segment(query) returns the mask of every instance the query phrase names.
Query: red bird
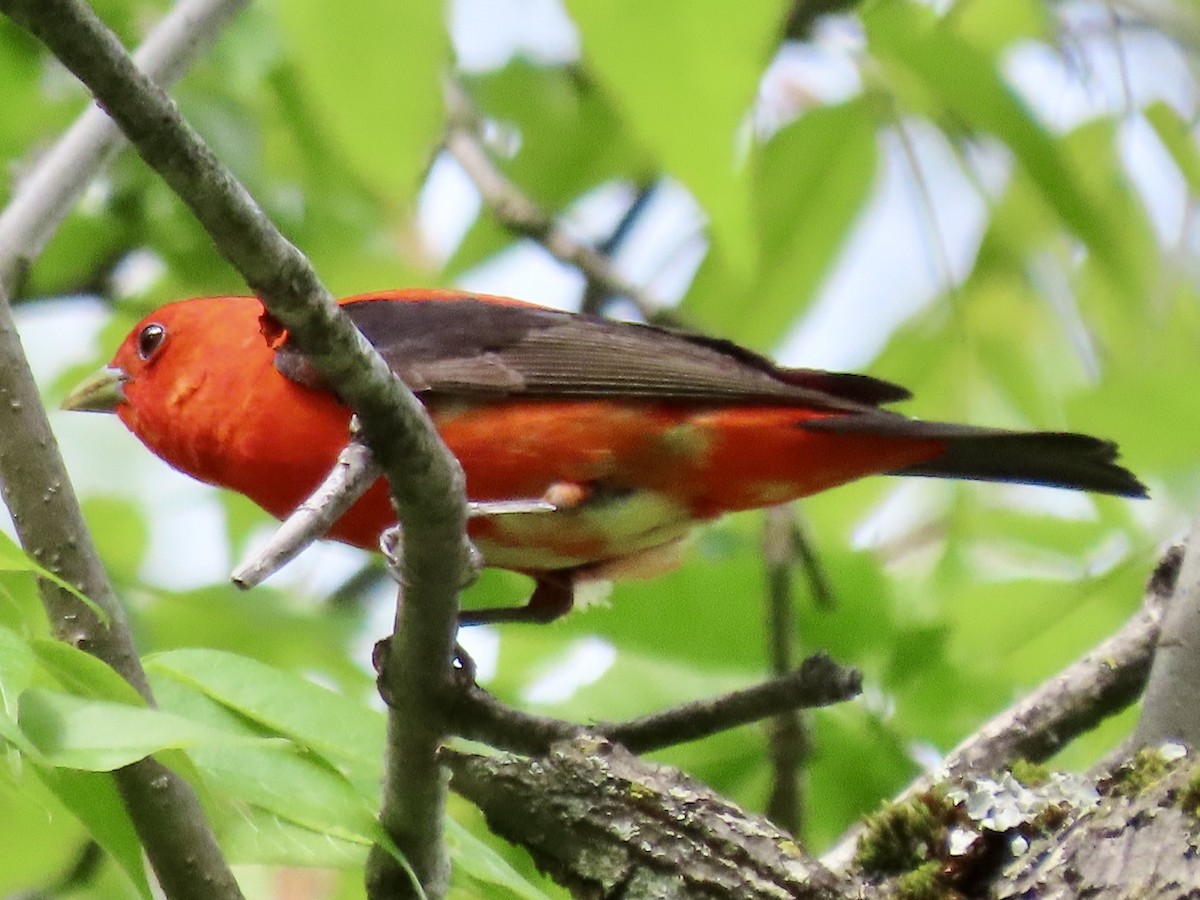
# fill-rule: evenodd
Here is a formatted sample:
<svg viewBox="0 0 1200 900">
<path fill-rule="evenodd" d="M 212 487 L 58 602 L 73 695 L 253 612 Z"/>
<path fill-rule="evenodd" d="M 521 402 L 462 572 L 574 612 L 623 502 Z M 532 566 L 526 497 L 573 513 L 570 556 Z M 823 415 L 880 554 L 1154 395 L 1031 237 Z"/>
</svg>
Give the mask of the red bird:
<svg viewBox="0 0 1200 900">
<path fill-rule="evenodd" d="M 653 575 L 677 563 L 681 541 L 696 524 L 730 512 L 786 502 L 875 473 L 1041 484 L 1132 497 L 1145 496 L 1145 487 L 1116 461 L 1115 444 L 1081 434 L 1010 431 L 914 420 L 879 407 L 910 396 L 902 387 L 866 376 L 784 367 L 730 342 L 668 329 L 564 312 L 506 298 L 449 291 L 400 290 L 347 298 L 341 306 L 399 376 L 424 402 L 443 439 L 464 467 L 469 500 L 554 500 L 553 511 L 497 514 L 471 520 L 470 532 L 486 564 L 530 574 L 538 584 L 526 608 L 465 613 L 466 622 L 553 618 L 569 610 L 577 581 Z M 243 493 L 278 518 L 290 513 L 324 477 L 347 440 L 350 414 L 299 353 L 264 338 L 261 302 L 252 296 L 191 299 L 161 307 L 138 324 L 122 343 L 110 366 L 71 392 L 64 408 L 114 412 L 153 453 L 198 479 Z M 331 529 L 329 536 L 371 550 L 395 517 L 380 481 Z"/>
</svg>

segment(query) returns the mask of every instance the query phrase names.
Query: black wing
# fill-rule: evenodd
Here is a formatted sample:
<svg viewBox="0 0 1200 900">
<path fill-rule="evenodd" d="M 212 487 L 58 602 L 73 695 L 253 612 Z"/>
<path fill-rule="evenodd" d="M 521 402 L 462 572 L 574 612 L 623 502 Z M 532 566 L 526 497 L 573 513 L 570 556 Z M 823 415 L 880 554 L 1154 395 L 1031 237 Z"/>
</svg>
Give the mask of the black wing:
<svg viewBox="0 0 1200 900">
<path fill-rule="evenodd" d="M 342 307 L 405 383 L 415 392 L 439 395 L 537 396 L 575 398 L 620 396 L 695 402 L 781 403 L 831 411 L 858 412 L 910 397 L 905 388 L 867 376 L 778 367 L 770 359 L 727 341 L 664 328 L 532 306 L 499 303 L 465 295 L 460 299 L 414 300 L 359 300 Z M 318 376 L 299 353 L 285 346 L 277 352 L 276 367 L 291 379 L 313 386 L 321 384 Z"/>
</svg>

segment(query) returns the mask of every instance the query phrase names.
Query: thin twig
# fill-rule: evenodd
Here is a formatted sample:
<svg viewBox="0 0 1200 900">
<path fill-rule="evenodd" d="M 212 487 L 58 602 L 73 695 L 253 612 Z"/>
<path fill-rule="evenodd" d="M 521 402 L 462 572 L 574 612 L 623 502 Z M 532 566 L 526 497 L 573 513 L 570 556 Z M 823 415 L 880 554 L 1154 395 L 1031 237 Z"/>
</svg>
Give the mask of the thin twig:
<svg viewBox="0 0 1200 900">
<path fill-rule="evenodd" d="M 253 588 L 293 559 L 312 542 L 324 536 L 334 524 L 375 482 L 383 474 L 365 445 L 352 441 L 339 454 L 331 471 L 311 495 L 302 502 L 284 521 L 265 544 L 231 573 L 231 581 L 241 590 Z"/>
<path fill-rule="evenodd" d="M 530 714 L 509 707 L 484 690 L 471 684 L 458 695 L 447 713 L 457 735 L 499 748 L 531 755 L 545 754 L 553 743 L 588 732 L 616 741 L 637 754 L 699 739 L 791 710 L 823 706 L 851 699 L 861 691 L 861 677 L 856 670 L 838 665 L 822 653 L 806 659 L 795 671 L 749 688 L 618 723 L 600 723 L 590 726 Z"/>
<path fill-rule="evenodd" d="M 405 602 L 398 604 L 396 630 L 383 673 L 389 695 L 400 700 L 388 717 L 389 752 L 384 781 L 381 821 L 432 898 L 443 895 L 448 882 L 448 859 L 442 836 L 445 789 L 435 754 L 445 735 L 439 699 L 449 690 L 457 615 L 457 597 L 467 557 L 463 538 L 466 514 L 462 470 L 440 441 L 423 407 L 341 312 L 302 254 L 280 234 L 245 190 L 180 115 L 165 94 L 137 72 L 116 37 L 78 0 L 0 0 L 0 8 L 38 36 L 93 92 L 139 152 L 195 214 L 222 253 L 241 273 L 298 347 L 361 420 L 365 442 L 389 477 L 393 501 L 410 537 L 404 555 Z M 406 872 L 378 846 L 368 860 L 368 889 L 373 896 L 405 896 L 413 891 Z"/>
<path fill-rule="evenodd" d="M 84 111 L 27 176 L 19 180 L 10 202 L 0 214 L 0 277 L 9 293 L 21 271 L 38 255 L 94 177 L 125 141 L 117 127 L 104 111 L 94 106 Z M 248 0 L 181 0 L 152 30 L 133 56 L 135 63 L 153 81 L 164 87 L 171 85 L 206 51 Z"/>
<path fill-rule="evenodd" d="M 647 294 L 645 290 L 620 274 L 605 254 L 575 238 L 550 215 L 512 183 L 492 161 L 479 136 L 477 115 L 465 91 L 451 81 L 446 87 L 446 100 L 450 123 L 445 139 L 445 149 L 460 165 L 479 191 L 485 203 L 500 223 L 514 234 L 535 240 L 557 259 L 580 270 L 597 292 L 610 297 L 623 297 L 634 305 L 645 319 L 652 322 L 662 306 Z"/>
<path fill-rule="evenodd" d="M 1121 629 L 975 732 L 948 754 L 940 770 L 917 778 L 892 802 L 900 803 L 927 790 L 937 781 L 1001 769 L 1020 759 L 1038 762 L 1047 759 L 1077 736 L 1136 701 L 1145 687 L 1167 602 L 1172 592 L 1181 557 L 1178 547 L 1164 556 L 1148 586 L 1142 607 Z M 841 868 L 850 861 L 863 827 L 856 823 L 822 859 L 830 868 Z"/>
<path fill-rule="evenodd" d="M 797 527 L 793 506 L 783 505 L 770 508 L 764 513 L 763 552 L 767 580 L 766 625 L 771 671 L 779 676 L 790 670 L 796 647 L 796 622 L 792 573 L 797 554 Z M 806 785 L 802 767 L 811 750 L 807 724 L 800 711 L 789 711 L 776 716 L 770 726 L 769 746 L 772 770 L 771 786 L 766 815 L 777 825 L 798 837 L 802 835 Z"/>
<path fill-rule="evenodd" d="M 367 447 L 353 439 L 339 454 L 325 479 L 286 518 L 267 541 L 231 573 L 231 581 L 242 590 L 257 586 L 292 560 L 310 544 L 322 538 L 332 527 L 372 486 L 383 473 Z M 553 512 L 556 508 L 554 504 L 542 498 L 467 502 L 467 517 L 476 517 Z M 381 545 L 390 559 L 402 559 L 402 552 L 396 552 L 403 529 L 393 526 L 381 536 Z M 352 433 L 359 428 L 354 423 Z"/>
<path fill-rule="evenodd" d="M 605 240 L 597 244 L 596 250 L 607 259 L 614 260 L 618 252 L 646 211 L 657 194 L 660 182 L 655 180 L 639 187 L 634 198 L 615 227 Z M 588 277 L 583 297 L 580 304 L 580 311 L 586 314 L 598 315 L 603 313 L 608 304 L 616 298 L 607 291 L 606 287 L 601 281 Z"/>
</svg>

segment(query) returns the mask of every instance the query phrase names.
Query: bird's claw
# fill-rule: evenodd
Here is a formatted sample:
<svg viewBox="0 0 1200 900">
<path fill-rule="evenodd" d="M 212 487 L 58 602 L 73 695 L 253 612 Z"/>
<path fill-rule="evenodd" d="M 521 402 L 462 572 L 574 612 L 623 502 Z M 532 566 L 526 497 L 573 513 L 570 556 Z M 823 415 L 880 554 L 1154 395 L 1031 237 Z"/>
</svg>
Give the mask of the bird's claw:
<svg viewBox="0 0 1200 900">
<path fill-rule="evenodd" d="M 386 675 L 392 638 L 388 636 L 377 641 L 373 647 L 371 659 L 373 669 L 376 674 L 376 685 L 378 693 L 389 708 L 396 708 L 388 684 L 388 679 Z M 476 663 L 459 642 L 455 641 L 451 675 L 452 683 L 461 690 L 475 685 L 477 673 Z"/>
</svg>

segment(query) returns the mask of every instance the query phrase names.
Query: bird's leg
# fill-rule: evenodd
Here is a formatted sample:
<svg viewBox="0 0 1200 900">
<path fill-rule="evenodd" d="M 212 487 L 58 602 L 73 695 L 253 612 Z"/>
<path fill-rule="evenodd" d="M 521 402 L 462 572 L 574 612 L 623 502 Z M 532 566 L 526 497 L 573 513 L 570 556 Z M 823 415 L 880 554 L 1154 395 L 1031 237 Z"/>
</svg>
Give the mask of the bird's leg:
<svg viewBox="0 0 1200 900">
<path fill-rule="evenodd" d="M 538 574 L 535 587 L 526 605 L 517 607 L 502 607 L 461 611 L 459 615 L 459 626 L 513 622 L 547 623 L 562 617 L 572 609 L 574 600 L 575 569 L 565 569 Z"/>
<path fill-rule="evenodd" d="M 563 569 L 538 575 L 533 593 L 524 606 L 461 611 L 458 619 L 460 626 L 509 622 L 550 622 L 563 616 L 573 608 L 575 569 Z M 544 513 L 581 506 L 590 497 L 591 491 L 587 485 L 563 482 L 550 485 L 542 497 L 505 500 L 468 501 L 468 514 L 470 518 Z M 381 533 L 380 549 L 387 562 L 389 572 L 397 582 L 402 583 L 403 528 L 398 524 Z M 476 580 L 484 563 L 482 556 L 468 537 L 469 577 L 462 587 L 467 587 Z"/>
<path fill-rule="evenodd" d="M 397 583 L 403 585 L 403 530 L 401 525 L 395 524 L 381 533 L 379 541 L 380 551 L 385 558 L 387 571 Z M 482 555 L 469 537 L 464 536 L 465 550 L 467 557 L 463 582 L 459 589 L 465 589 L 477 580 L 484 564 Z"/>
</svg>

